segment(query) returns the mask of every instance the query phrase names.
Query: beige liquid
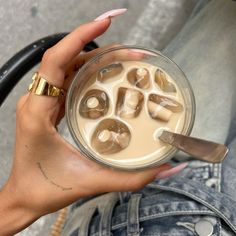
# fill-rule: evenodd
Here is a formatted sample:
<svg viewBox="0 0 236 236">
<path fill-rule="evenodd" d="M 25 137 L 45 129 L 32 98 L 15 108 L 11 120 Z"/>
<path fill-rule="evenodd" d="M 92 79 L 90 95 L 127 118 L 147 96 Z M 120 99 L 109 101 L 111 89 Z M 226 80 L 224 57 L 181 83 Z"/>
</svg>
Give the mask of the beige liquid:
<svg viewBox="0 0 236 236">
<path fill-rule="evenodd" d="M 156 84 L 154 80 L 154 73 L 158 67 L 143 62 L 135 61 L 128 61 L 126 62 L 122 62 L 124 69 L 121 74 L 118 75 L 104 83 L 97 81 L 95 75 L 91 77 L 90 81 L 84 87 L 78 99 L 77 110 L 77 120 L 81 135 L 93 152 L 96 153 L 97 158 L 101 158 L 107 163 L 111 163 L 123 167 L 128 166 L 130 167 L 135 166 L 139 167 L 162 159 L 163 156 L 170 150 L 171 146 L 163 143 L 158 138 L 158 133 L 164 128 L 171 131 L 179 133 L 182 131 L 185 119 L 185 105 L 182 93 L 176 83 L 168 76 L 168 80 L 174 84 L 177 91 L 174 93 L 164 93 Z M 118 119 L 127 125 L 131 133 L 131 140 L 128 147 L 117 153 L 108 155 L 104 155 L 100 154 L 93 149 L 90 142 L 93 132 L 100 121 L 108 118 Z M 103 117 L 94 120 L 81 117 L 79 113 L 79 108 L 80 100 L 89 89 L 99 89 L 106 92 L 109 98 L 110 103 L 108 113 Z M 143 107 L 138 117 L 132 118 L 127 118 L 127 119 L 116 116 L 115 112 L 116 100 L 119 87 L 134 88 L 142 92 L 144 96 L 144 102 Z M 182 104 L 184 108 L 182 112 L 172 114 L 169 121 L 167 122 L 152 119 L 149 114 L 147 108 L 147 102 L 148 96 L 152 93 L 163 95 L 172 98 Z M 139 66 L 149 70 L 150 74 L 151 85 L 149 89 L 140 89 L 129 83 L 126 76 L 131 69 L 139 67 Z"/>
</svg>

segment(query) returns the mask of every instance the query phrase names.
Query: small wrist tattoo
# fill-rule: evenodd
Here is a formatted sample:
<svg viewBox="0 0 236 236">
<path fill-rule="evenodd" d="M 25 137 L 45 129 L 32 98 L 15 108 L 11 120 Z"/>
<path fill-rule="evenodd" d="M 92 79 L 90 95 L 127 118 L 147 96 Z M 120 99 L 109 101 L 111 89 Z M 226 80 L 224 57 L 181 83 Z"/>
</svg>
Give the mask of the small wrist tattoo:
<svg viewBox="0 0 236 236">
<path fill-rule="evenodd" d="M 40 171 L 46 180 L 51 183 L 51 184 L 55 186 L 63 191 L 73 190 L 72 189 L 72 187 L 64 187 L 58 184 L 51 180 L 45 172 L 40 162 L 37 162 L 37 165 Z"/>
</svg>

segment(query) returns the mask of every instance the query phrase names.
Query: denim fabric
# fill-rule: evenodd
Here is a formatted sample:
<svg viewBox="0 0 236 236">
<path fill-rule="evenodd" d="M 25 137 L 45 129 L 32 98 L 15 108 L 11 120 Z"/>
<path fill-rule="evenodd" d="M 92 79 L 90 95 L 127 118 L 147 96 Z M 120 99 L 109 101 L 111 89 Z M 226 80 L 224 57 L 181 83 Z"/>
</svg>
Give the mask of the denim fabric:
<svg viewBox="0 0 236 236">
<path fill-rule="evenodd" d="M 178 174 L 170 178 L 153 182 L 137 192 L 108 193 L 97 197 L 79 201 L 71 207 L 69 215 L 63 230 L 63 236 L 80 236 L 89 235 L 98 236 L 121 235 L 136 236 L 140 235 L 149 236 L 184 236 L 197 235 L 201 236 L 216 235 L 227 236 L 236 235 L 236 128 L 235 120 L 236 114 L 236 43 L 236 2 L 224 0 L 214 0 L 205 5 L 203 9 L 195 11 L 190 20 L 179 34 L 163 52 L 175 60 L 184 71 L 192 84 L 196 96 L 197 106 L 197 115 L 193 135 L 229 144 L 230 151 L 225 160 L 222 164 L 211 164 L 194 160 L 188 157 L 189 166 Z M 209 227 L 202 228 L 200 233 L 197 229 L 198 222 L 205 222 Z M 178 163 L 184 158 L 181 152 L 171 161 Z"/>
<path fill-rule="evenodd" d="M 193 88 L 196 100 L 196 118 L 192 134 L 194 136 L 205 138 L 218 142 L 230 142 L 236 134 L 236 125 L 235 121 L 236 115 L 236 68 L 235 64 L 236 60 L 236 48 L 235 44 L 236 40 L 236 2 L 227 0 L 212 0 L 186 24 L 182 30 L 164 50 L 162 53 L 168 56 L 176 62 L 184 72 L 189 80 Z"/>
<path fill-rule="evenodd" d="M 115 236 L 122 235 L 134 236 L 143 235 L 197 235 L 195 231 L 195 225 L 201 220 L 210 222 L 214 230 L 212 235 L 236 235 L 236 195 L 232 195 L 228 192 L 224 193 L 221 189 L 221 184 L 224 183 L 221 177 L 221 165 L 202 163 L 198 161 L 190 161 L 188 167 L 181 173 L 168 179 L 156 181 L 148 185 L 143 189 L 136 193 L 110 193 L 100 196 L 72 209 L 69 217 L 64 229 L 64 235 L 111 235 Z M 230 152 L 227 158 L 229 161 L 232 157 L 235 161 L 235 153 Z M 235 168 L 233 181 L 236 181 L 236 170 Z"/>
</svg>

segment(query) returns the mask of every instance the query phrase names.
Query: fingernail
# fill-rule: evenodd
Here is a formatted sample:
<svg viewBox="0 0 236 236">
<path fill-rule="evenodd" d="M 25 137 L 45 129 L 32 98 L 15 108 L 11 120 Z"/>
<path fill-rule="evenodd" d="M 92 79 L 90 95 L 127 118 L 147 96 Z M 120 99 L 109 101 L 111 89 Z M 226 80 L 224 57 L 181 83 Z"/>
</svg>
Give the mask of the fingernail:
<svg viewBox="0 0 236 236">
<path fill-rule="evenodd" d="M 167 178 L 171 176 L 176 174 L 188 166 L 188 163 L 184 162 L 186 163 L 183 163 L 172 168 L 168 170 L 160 172 L 156 177 L 156 179 L 162 179 Z"/>
<path fill-rule="evenodd" d="M 117 9 L 108 11 L 97 17 L 94 21 L 100 21 L 105 19 L 109 17 L 113 17 L 118 16 L 126 12 L 128 10 L 125 8 L 121 8 L 123 9 Z"/>
</svg>

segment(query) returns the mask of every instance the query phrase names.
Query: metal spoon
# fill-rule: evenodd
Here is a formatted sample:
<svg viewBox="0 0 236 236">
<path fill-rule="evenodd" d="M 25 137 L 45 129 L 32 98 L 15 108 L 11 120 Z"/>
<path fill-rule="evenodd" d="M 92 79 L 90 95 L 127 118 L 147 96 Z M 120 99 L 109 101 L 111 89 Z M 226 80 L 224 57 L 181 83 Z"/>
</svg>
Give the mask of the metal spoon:
<svg viewBox="0 0 236 236">
<path fill-rule="evenodd" d="M 191 137 L 167 131 L 164 130 L 160 136 L 159 137 L 160 140 L 171 145 L 184 152 L 200 160 L 209 162 L 214 163 L 219 163 L 223 161 L 227 154 L 229 150 L 225 145 L 220 144 L 209 141 Z"/>
</svg>

